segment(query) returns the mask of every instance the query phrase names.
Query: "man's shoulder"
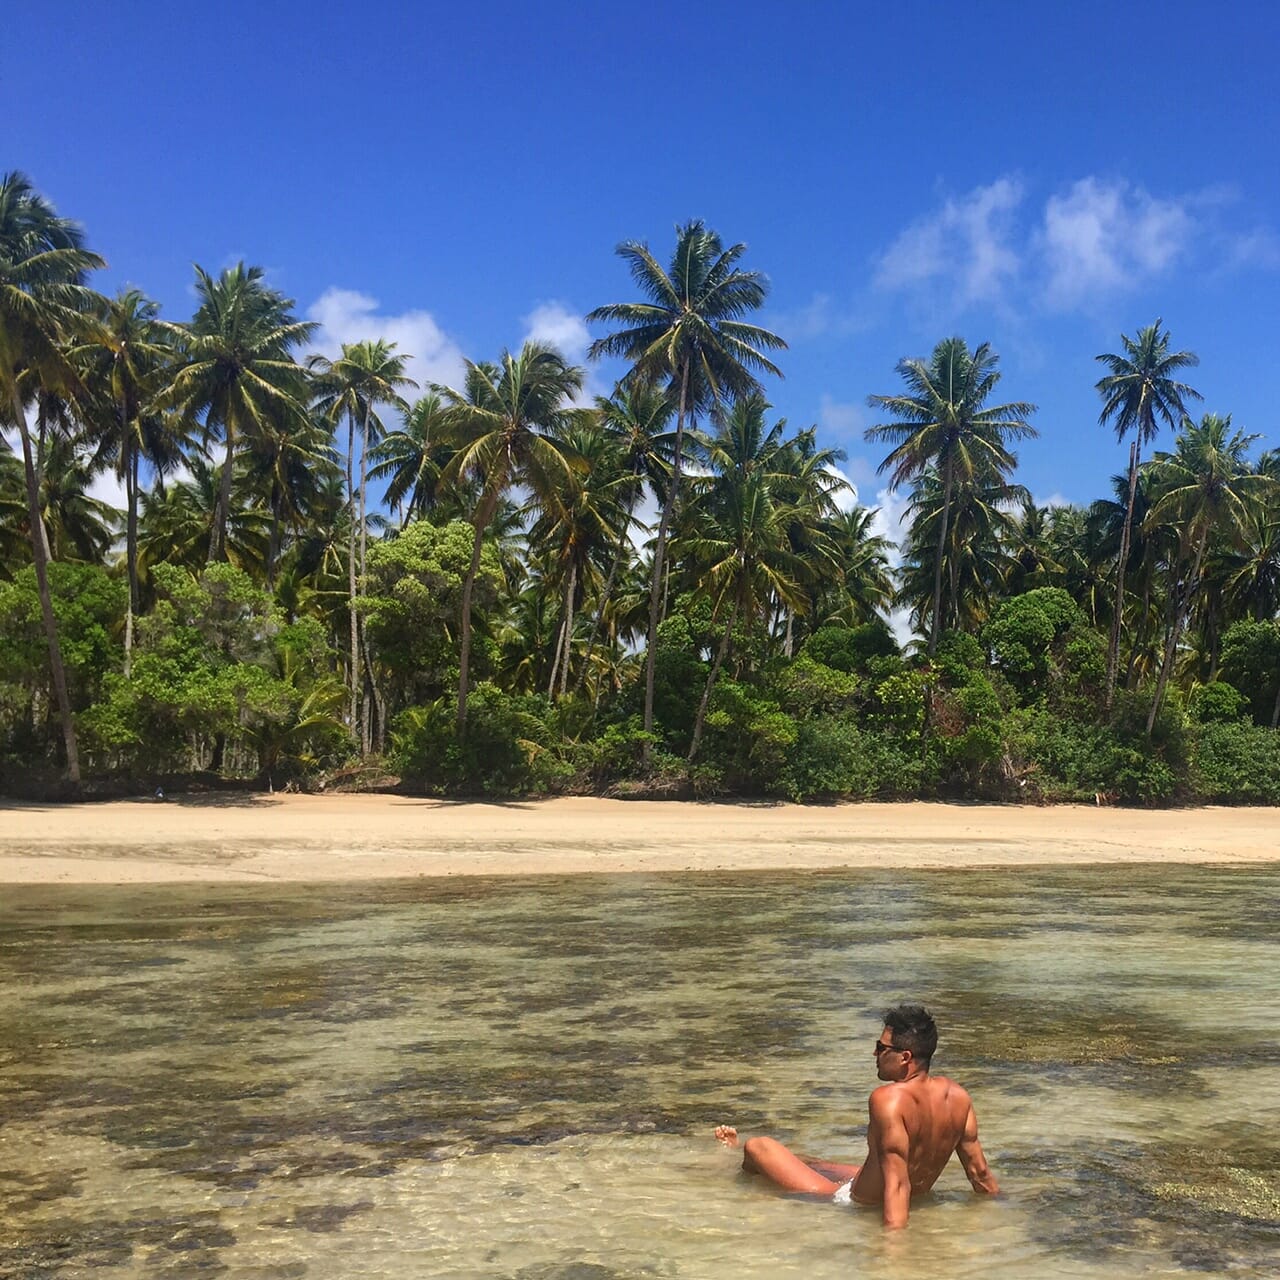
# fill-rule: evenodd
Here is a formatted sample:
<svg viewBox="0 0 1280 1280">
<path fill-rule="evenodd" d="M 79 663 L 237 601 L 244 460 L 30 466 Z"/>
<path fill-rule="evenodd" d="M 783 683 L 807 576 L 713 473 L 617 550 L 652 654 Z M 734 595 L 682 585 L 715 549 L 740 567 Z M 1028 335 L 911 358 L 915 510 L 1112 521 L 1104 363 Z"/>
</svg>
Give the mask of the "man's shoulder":
<svg viewBox="0 0 1280 1280">
<path fill-rule="evenodd" d="M 891 1082 L 879 1086 L 873 1089 L 869 1097 L 869 1108 L 872 1114 L 890 1115 L 900 1110 L 906 1098 L 900 1084 L 896 1082 Z"/>
</svg>

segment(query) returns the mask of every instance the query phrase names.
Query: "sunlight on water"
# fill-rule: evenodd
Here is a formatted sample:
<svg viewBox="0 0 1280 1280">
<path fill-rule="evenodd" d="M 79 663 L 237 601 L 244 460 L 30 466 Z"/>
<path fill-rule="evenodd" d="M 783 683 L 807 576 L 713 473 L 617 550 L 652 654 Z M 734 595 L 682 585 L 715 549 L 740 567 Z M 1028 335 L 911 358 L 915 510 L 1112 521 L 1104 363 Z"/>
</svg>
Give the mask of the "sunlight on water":
<svg viewBox="0 0 1280 1280">
<path fill-rule="evenodd" d="M 1127 868 L 1032 871 L 593 878 L 222 889 L 7 888 L 0 900 L 0 1276 L 491 1276 L 554 1280 L 720 1275 L 1086 1277 L 1185 1275 L 1273 1276 L 1280 1253 L 1279 869 Z M 837 1159 L 860 1159 L 879 1008 L 906 997 L 931 1004 L 943 1029 L 937 1067 L 974 1092 L 989 1153 L 1007 1193 L 993 1202 L 972 1197 L 957 1166 L 913 1212 L 909 1232 L 886 1239 L 875 1214 L 781 1197 L 738 1173 L 736 1158 L 709 1139 L 721 1119 Z"/>
</svg>

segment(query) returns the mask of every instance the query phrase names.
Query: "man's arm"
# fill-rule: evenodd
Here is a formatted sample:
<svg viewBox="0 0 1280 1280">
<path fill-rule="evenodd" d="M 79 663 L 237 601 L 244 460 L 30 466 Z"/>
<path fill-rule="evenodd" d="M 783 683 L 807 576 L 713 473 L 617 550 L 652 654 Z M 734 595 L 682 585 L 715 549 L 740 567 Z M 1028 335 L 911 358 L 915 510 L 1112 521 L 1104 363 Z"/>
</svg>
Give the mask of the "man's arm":
<svg viewBox="0 0 1280 1280">
<path fill-rule="evenodd" d="M 908 1166 L 909 1136 L 899 1108 L 887 1091 L 877 1090 L 871 1096 L 869 1106 L 870 1123 L 868 1133 L 868 1144 L 877 1161 L 883 1185 L 882 1220 L 885 1228 L 894 1229 L 905 1227 L 908 1220 L 911 1191 Z"/>
<path fill-rule="evenodd" d="M 976 1113 L 970 1104 L 962 1137 L 957 1145 L 956 1150 L 963 1168 L 975 1192 L 982 1194 L 995 1195 L 999 1192 L 998 1184 L 988 1164 L 979 1139 Z"/>
</svg>

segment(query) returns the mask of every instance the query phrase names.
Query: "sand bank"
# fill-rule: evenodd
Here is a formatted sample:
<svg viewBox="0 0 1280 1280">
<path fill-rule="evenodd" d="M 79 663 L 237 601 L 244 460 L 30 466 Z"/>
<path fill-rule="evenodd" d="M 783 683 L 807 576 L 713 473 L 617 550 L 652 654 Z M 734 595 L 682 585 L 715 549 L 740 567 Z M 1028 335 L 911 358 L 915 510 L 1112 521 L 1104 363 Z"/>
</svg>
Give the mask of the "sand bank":
<svg viewBox="0 0 1280 1280">
<path fill-rule="evenodd" d="M 220 795 L 164 802 L 115 802 L 64 807 L 0 803 L 0 883 L 108 883 L 321 881 L 419 876 L 896 867 L 921 868 L 1139 862 L 1199 863 L 1280 860 L 1280 810 L 1262 808 L 1141 811 L 1077 806 L 1046 808 L 919 803 L 804 806 L 624 801 L 584 798 L 504 803 L 461 803 L 383 795 L 275 796 Z"/>
</svg>

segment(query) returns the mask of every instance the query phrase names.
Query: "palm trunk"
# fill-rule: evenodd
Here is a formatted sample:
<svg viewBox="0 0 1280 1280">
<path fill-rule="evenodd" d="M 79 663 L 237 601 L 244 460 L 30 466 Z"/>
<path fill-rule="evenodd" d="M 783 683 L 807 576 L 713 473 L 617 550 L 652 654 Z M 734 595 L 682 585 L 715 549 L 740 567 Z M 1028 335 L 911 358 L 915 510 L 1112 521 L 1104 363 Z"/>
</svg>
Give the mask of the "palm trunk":
<svg viewBox="0 0 1280 1280">
<path fill-rule="evenodd" d="M 687 759 L 687 764 L 692 764 L 701 741 L 707 709 L 715 681 L 729 650 L 733 629 L 739 613 L 740 599 L 736 597 L 733 607 L 701 698 L 695 720 L 691 744 Z"/>
<path fill-rule="evenodd" d="M 465 732 L 471 634 L 471 603 L 474 585 L 481 559 L 484 533 L 496 507 L 499 493 L 499 486 L 491 483 L 482 497 L 475 516 L 475 535 L 472 559 L 463 587 L 461 606 L 461 634 L 457 729 L 460 738 Z"/>
<path fill-rule="evenodd" d="M 1149 713 L 1146 729 L 1147 737 L 1151 736 L 1156 718 L 1171 674 L 1177 644 L 1193 590 L 1198 582 L 1202 563 L 1208 539 L 1208 528 L 1201 535 L 1191 576 L 1181 592 L 1175 608 L 1173 622 L 1166 643 L 1164 655 L 1155 693 Z"/>
<path fill-rule="evenodd" d="M 1271 720 L 1270 726 L 1274 731 L 1280 724 L 1280 687 L 1278 687 L 1277 694 L 1273 708 L 1273 714 Z"/>
<path fill-rule="evenodd" d="M 349 695 L 349 724 L 354 737 L 359 731 L 358 711 L 358 692 L 360 680 L 359 661 L 358 621 L 356 607 L 356 496 L 353 481 L 354 413 L 348 413 L 348 438 L 347 471 L 348 503 L 350 518 L 348 555 L 350 684 Z"/>
<path fill-rule="evenodd" d="M 565 624 L 563 650 L 563 659 L 560 676 L 560 697 L 563 698 L 566 694 L 571 655 L 572 634 L 574 619 L 574 604 L 577 567 L 575 562 L 571 569 L 565 600 Z"/>
<path fill-rule="evenodd" d="M 1123 525 L 1120 551 L 1117 572 L 1117 585 L 1115 606 L 1108 655 L 1105 709 L 1109 714 L 1113 706 L 1117 673 L 1119 644 L 1122 624 L 1125 573 L 1130 544 L 1132 519 L 1136 495 L 1139 453 L 1137 439 L 1131 444 L 1130 461 L 1129 493 Z"/>
<path fill-rule="evenodd" d="M 547 696 L 549 700 L 553 698 L 563 650 L 563 645 L 567 613 L 563 613 L 556 630 L 553 651 L 553 658 L 550 670 L 547 689 Z"/>
<path fill-rule="evenodd" d="M 683 367 L 671 480 L 663 505 L 655 548 L 650 596 L 645 681 L 644 730 L 646 735 L 652 734 L 655 684 L 655 666 L 659 607 L 663 581 L 663 569 L 667 536 L 680 478 L 683 437 L 687 408 L 687 397 L 690 374 L 690 358 L 686 356 Z M 643 761 L 647 765 L 651 757 L 651 743 L 647 737 L 643 745 Z"/>
<path fill-rule="evenodd" d="M 933 609 L 927 653 L 931 659 L 935 654 L 940 632 L 944 552 L 949 523 L 949 510 L 953 479 L 953 465 L 952 460 L 949 456 L 944 466 L 943 507 L 936 555 Z"/>
<path fill-rule="evenodd" d="M 360 575 L 363 580 L 366 570 L 367 538 L 367 512 L 366 505 L 367 483 L 367 454 L 371 403 L 366 403 L 362 434 L 362 447 L 360 467 Z"/>
<path fill-rule="evenodd" d="M 226 558 L 226 535 L 231 501 L 234 436 L 232 424 L 228 421 L 225 425 L 226 445 L 220 480 L 219 491 L 211 533 L 208 560 L 209 564 Z"/>
<path fill-rule="evenodd" d="M 789 661 L 793 656 L 794 641 L 793 634 L 794 612 L 789 605 L 786 609 L 786 623 L 784 639 L 784 655 Z"/>
<path fill-rule="evenodd" d="M 67 776 L 72 785 L 78 789 L 80 782 L 80 771 L 76 736 L 47 574 L 48 556 L 39 499 L 39 487 L 24 406 L 15 384 L 11 384 L 11 398 L 22 443 L 32 550 L 43 623 L 49 652 L 51 675 L 61 720 L 67 763 Z"/>
<path fill-rule="evenodd" d="M 269 533 L 265 579 L 267 591 L 274 594 L 277 563 L 280 553 L 282 534 L 282 521 L 279 508 L 281 501 L 278 489 L 273 489 L 271 505 L 271 521 Z"/>
<path fill-rule="evenodd" d="M 37 495 L 43 493 L 47 442 L 47 418 L 42 399 L 37 399 L 37 414 L 38 436 L 35 463 Z M 42 518 L 39 525 L 39 535 L 44 551 L 46 562 L 53 560 L 52 552 L 48 538 L 48 532 Z"/>
<path fill-rule="evenodd" d="M 131 672 L 131 656 L 133 644 L 134 619 L 138 606 L 137 544 L 138 500 L 138 461 L 136 449 L 130 433 L 126 430 L 124 439 L 127 512 L 126 548 L 128 587 L 124 654 L 124 676 L 129 679 Z"/>
<path fill-rule="evenodd" d="M 587 679 L 590 663 L 601 625 L 612 596 L 617 574 L 625 554 L 625 548 L 632 516 L 632 505 L 626 508 L 626 517 L 618 545 L 593 623 L 583 662 L 581 673 L 575 686 L 575 693 L 581 692 Z"/>
</svg>

